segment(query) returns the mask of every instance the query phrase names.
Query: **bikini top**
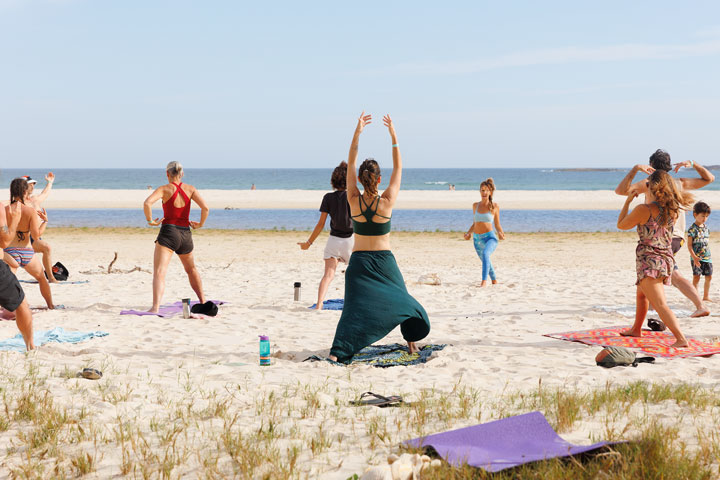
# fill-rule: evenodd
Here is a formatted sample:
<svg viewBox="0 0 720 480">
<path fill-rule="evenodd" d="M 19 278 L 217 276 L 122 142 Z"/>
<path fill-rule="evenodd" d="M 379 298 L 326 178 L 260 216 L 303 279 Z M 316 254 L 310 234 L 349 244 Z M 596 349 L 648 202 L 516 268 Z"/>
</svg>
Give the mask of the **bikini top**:
<svg viewBox="0 0 720 480">
<path fill-rule="evenodd" d="M 386 217 L 377 213 L 377 207 L 379 204 L 379 195 L 369 206 L 364 202 L 362 194 L 359 197 L 359 204 L 361 213 L 351 217 L 353 226 L 353 230 L 355 234 L 369 236 L 378 236 L 388 234 L 391 230 L 391 217 Z M 388 219 L 388 221 L 384 223 L 373 222 L 372 218 L 377 215 L 379 217 Z M 358 222 L 353 219 L 362 215 L 366 220 L 365 222 Z M 363 210 L 363 206 L 365 206 L 365 210 Z"/>
<path fill-rule="evenodd" d="M 492 212 L 482 213 L 478 213 L 476 210 L 474 213 L 474 222 L 491 223 L 493 220 L 493 214 Z"/>
<path fill-rule="evenodd" d="M 189 217 L 191 205 L 190 199 L 181 187 L 182 183 L 177 184 L 172 183 L 176 188 L 175 192 L 170 198 L 170 199 L 162 204 L 163 208 L 164 219 L 162 223 L 164 225 L 173 225 L 183 227 L 189 227 Z M 185 202 L 184 207 L 174 207 L 174 201 L 179 193 Z"/>
</svg>

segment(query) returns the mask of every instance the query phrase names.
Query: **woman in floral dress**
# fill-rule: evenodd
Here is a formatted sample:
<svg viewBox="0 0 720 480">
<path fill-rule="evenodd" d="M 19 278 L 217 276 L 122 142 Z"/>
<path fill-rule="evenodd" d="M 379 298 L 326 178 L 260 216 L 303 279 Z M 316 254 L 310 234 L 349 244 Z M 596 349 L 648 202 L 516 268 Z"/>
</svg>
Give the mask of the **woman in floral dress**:
<svg viewBox="0 0 720 480">
<path fill-rule="evenodd" d="M 679 327 L 677 318 L 667 305 L 663 285 L 671 285 L 671 277 L 675 264 L 672 251 L 672 235 L 674 222 L 693 202 L 692 196 L 679 190 L 669 173 L 657 169 L 648 179 L 646 198 L 647 203 L 636 206 L 632 211 L 628 213 L 630 203 L 637 195 L 629 195 L 619 215 L 617 225 L 618 229 L 627 230 L 637 227 L 639 239 L 636 251 L 637 289 L 637 302 L 645 302 L 639 310 L 646 311 L 650 304 L 673 334 L 676 340 L 671 346 L 677 348 L 688 346 L 688 342 Z M 620 335 L 640 337 L 644 316 L 638 316 L 630 330 L 622 331 Z"/>
</svg>

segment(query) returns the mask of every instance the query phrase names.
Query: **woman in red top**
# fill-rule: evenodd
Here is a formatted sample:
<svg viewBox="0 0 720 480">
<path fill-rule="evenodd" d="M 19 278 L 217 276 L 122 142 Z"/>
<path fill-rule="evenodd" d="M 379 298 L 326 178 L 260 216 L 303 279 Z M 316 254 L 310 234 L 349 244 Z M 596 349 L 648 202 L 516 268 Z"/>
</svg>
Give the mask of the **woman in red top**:
<svg viewBox="0 0 720 480">
<path fill-rule="evenodd" d="M 188 276 L 191 286 L 201 303 L 205 303 L 201 278 L 194 264 L 192 235 L 190 228 L 196 229 L 203 226 L 210 210 L 194 186 L 180 183 L 184 174 L 182 165 L 174 160 L 167 165 L 166 172 L 169 183 L 156 189 L 144 202 L 144 211 L 148 224 L 152 226 L 162 225 L 160 232 L 155 242 L 153 282 L 153 305 L 149 312 L 158 312 L 164 290 L 167 268 L 173 252 L 178 255 Z M 201 217 L 199 223 L 188 220 L 192 200 L 201 208 Z M 162 198 L 163 218 L 152 220 L 152 205 Z"/>
</svg>

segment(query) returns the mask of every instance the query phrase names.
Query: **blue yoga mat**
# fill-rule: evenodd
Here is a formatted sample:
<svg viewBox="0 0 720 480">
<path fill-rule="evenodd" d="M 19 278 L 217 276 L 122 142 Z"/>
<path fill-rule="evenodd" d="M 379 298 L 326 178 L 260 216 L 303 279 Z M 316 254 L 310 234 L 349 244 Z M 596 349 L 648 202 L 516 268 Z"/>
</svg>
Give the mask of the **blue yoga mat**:
<svg viewBox="0 0 720 480">
<path fill-rule="evenodd" d="M 93 332 L 66 331 L 61 327 L 57 327 L 51 330 L 34 332 L 34 342 L 37 347 L 50 342 L 65 343 L 78 343 L 92 338 L 110 335 L 106 332 L 99 331 Z M 0 341 L 0 351 L 12 351 L 25 352 L 26 348 L 21 333 L 7 340 Z"/>
<path fill-rule="evenodd" d="M 598 449 L 602 447 L 623 442 L 601 442 L 586 446 L 574 445 L 564 440 L 555 432 L 541 412 L 536 411 L 487 423 L 413 439 L 403 443 L 413 447 L 432 447 L 444 459 L 453 466 L 460 467 L 464 464 L 484 469 L 490 472 L 496 472 L 528 463 L 547 459 L 571 456 Z"/>
<path fill-rule="evenodd" d="M 89 280 L 69 281 L 65 280 L 67 281 L 60 281 L 56 283 L 58 284 L 84 284 L 89 283 Z M 31 280 L 19 279 L 18 281 L 22 283 L 34 284 L 38 284 L 38 280 Z"/>
<path fill-rule="evenodd" d="M 332 299 L 323 301 L 323 310 L 342 310 L 344 305 L 344 299 Z M 318 303 L 314 303 L 312 306 L 308 307 L 310 309 L 315 309 Z"/>
<path fill-rule="evenodd" d="M 384 368 L 396 366 L 409 366 L 427 362 L 432 353 L 443 349 L 448 345 L 444 344 L 432 344 L 426 345 L 420 348 L 419 352 L 412 354 L 409 353 L 407 346 L 395 343 L 387 345 L 372 345 L 364 348 L 353 357 L 350 365 L 369 365 Z M 312 355 L 303 361 L 326 361 L 335 365 L 348 366 L 342 363 L 335 362 L 327 358 L 320 357 L 316 355 Z"/>
</svg>

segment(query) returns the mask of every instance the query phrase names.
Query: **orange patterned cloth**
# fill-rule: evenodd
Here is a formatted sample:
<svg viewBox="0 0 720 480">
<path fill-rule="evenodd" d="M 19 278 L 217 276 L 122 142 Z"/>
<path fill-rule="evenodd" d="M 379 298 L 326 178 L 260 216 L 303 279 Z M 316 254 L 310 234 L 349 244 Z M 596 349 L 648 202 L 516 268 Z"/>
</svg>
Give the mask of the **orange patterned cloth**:
<svg viewBox="0 0 720 480">
<path fill-rule="evenodd" d="M 558 339 L 583 343 L 588 345 L 617 346 L 640 350 L 644 354 L 655 357 L 666 358 L 682 358 L 698 356 L 709 356 L 720 353 L 720 342 L 710 343 L 688 337 L 689 347 L 681 348 L 672 348 L 668 346 L 675 342 L 675 338 L 669 331 L 657 332 L 643 329 L 641 337 L 626 337 L 620 336 L 619 332 L 628 329 L 628 325 L 579 331 L 548 334 L 543 336 Z"/>
</svg>

